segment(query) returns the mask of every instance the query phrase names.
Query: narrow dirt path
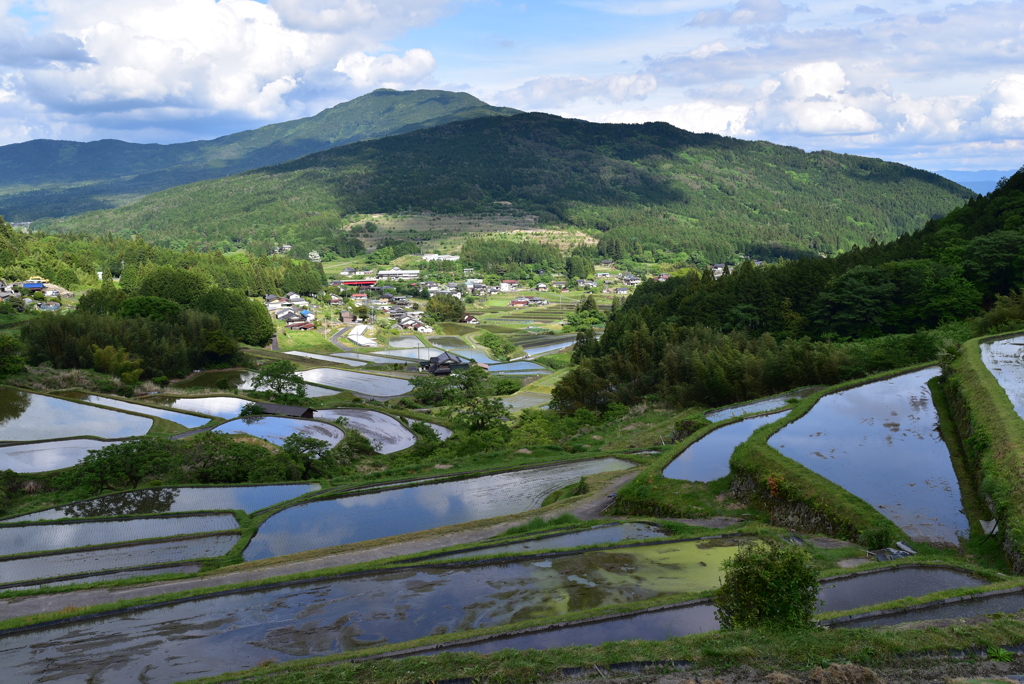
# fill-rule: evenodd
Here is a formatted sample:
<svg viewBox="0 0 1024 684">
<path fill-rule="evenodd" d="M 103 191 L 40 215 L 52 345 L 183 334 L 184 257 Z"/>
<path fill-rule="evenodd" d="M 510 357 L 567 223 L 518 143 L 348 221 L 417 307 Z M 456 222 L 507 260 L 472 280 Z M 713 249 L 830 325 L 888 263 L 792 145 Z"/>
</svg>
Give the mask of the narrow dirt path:
<svg viewBox="0 0 1024 684">
<path fill-rule="evenodd" d="M 253 568 L 247 563 L 225 569 L 215 574 L 192 578 L 121 587 L 90 589 L 57 594 L 38 595 L 0 600 L 0 620 L 62 610 L 69 607 L 79 608 L 197 589 L 212 588 L 361 563 L 436 550 L 456 545 L 483 541 L 524 522 L 521 515 L 515 519 L 470 529 L 459 529 L 448 532 L 428 530 L 411 539 L 367 548 L 359 548 L 310 559 Z M 638 470 L 613 479 L 592 495 L 572 505 L 539 514 L 545 518 L 570 513 L 583 520 L 593 520 L 601 517 L 601 511 L 609 505 L 615 492 L 639 474 Z"/>
</svg>

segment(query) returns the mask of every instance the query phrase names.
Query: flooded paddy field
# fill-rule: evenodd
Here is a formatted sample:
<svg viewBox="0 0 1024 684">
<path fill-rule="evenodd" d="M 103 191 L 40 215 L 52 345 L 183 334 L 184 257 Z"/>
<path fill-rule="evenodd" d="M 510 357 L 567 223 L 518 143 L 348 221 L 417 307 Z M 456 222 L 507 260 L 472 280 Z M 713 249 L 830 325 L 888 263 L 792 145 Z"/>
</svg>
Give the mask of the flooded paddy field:
<svg viewBox="0 0 1024 684">
<path fill-rule="evenodd" d="M 128 414 L 8 387 L 0 387 L 0 442 L 8 441 L 17 442 L 60 439 L 65 437 L 90 436 L 105 439 L 120 439 L 147 434 L 153 423 L 151 418 Z"/>
<path fill-rule="evenodd" d="M 959 487 L 947 447 L 937 431 L 938 416 L 926 382 L 940 373 L 937 368 L 929 368 L 824 396 L 809 412 L 771 437 L 768 443 L 782 453 L 868 502 L 906 531 L 915 540 L 958 545 L 960 537 L 969 536 L 968 522 L 962 510 Z"/>
<path fill-rule="evenodd" d="M 170 407 L 177 410 L 188 411 L 225 419 L 229 419 L 238 417 L 243 407 L 251 401 L 242 398 L 217 396 L 211 397 L 181 398 L 163 395 L 146 397 L 144 401 Z"/>
<path fill-rule="evenodd" d="M 209 418 L 170 410 L 162 409 L 131 402 L 108 398 L 102 396 L 76 393 L 73 397 L 92 404 L 134 412 L 170 421 L 191 429 L 200 427 L 209 422 Z"/>
<path fill-rule="evenodd" d="M 232 434 L 244 434 L 260 438 L 277 445 L 282 445 L 287 437 L 293 434 L 299 434 L 325 441 L 334 446 L 344 438 L 344 432 L 336 426 L 316 421 L 276 416 L 248 416 L 243 418 L 233 419 L 216 427 L 211 431 Z"/>
<path fill-rule="evenodd" d="M 576 340 L 574 335 L 564 337 L 542 344 L 538 344 L 530 346 L 523 346 L 524 351 L 531 357 L 534 357 L 549 353 L 566 349 L 574 346 Z"/>
<path fill-rule="evenodd" d="M 233 370 L 205 371 L 199 372 L 188 379 L 173 383 L 173 386 L 179 388 L 213 388 L 237 390 L 252 390 L 251 380 L 256 374 L 251 371 L 240 369 Z"/>
<path fill-rule="evenodd" d="M 102 582 L 107 582 L 140 577 L 150 577 L 169 574 L 189 574 L 199 572 L 202 567 L 201 563 L 181 563 L 183 564 L 165 565 L 153 567 L 144 567 L 94 573 L 90 574 L 82 574 L 7 584 L 0 584 L 0 591 L 20 591 L 52 587 Z"/>
<path fill-rule="evenodd" d="M 557 629 L 540 631 L 516 636 L 502 637 L 465 645 L 442 648 L 436 651 L 491 653 L 507 648 L 520 649 L 541 649 L 563 646 L 598 645 L 607 641 L 642 639 L 662 639 L 719 630 L 714 606 L 708 601 L 697 601 L 684 606 L 616 618 L 605 619 Z M 946 568 L 926 568 L 908 567 L 855 575 L 847 578 L 823 580 L 819 598 L 823 602 L 819 612 L 851 610 L 905 597 L 918 597 L 952 588 L 980 586 L 985 583 L 966 573 Z M 859 623 L 850 626 L 864 626 Z"/>
<path fill-rule="evenodd" d="M 448 350 L 457 350 L 468 349 L 471 347 L 462 338 L 455 336 L 440 336 L 428 338 L 428 339 L 431 344 L 437 347 Z"/>
<path fill-rule="evenodd" d="M 341 390 L 348 390 L 367 396 L 385 398 L 389 398 L 406 394 L 412 390 L 412 386 L 404 379 L 337 369 L 319 368 L 302 371 L 298 373 L 305 381 Z"/>
<path fill-rule="evenodd" d="M 390 362 L 390 359 L 417 360 L 427 360 L 441 353 L 439 349 L 423 347 L 421 343 L 420 347 L 389 349 L 384 351 L 371 353 L 372 356 L 380 357 L 379 362 Z"/>
<path fill-rule="evenodd" d="M 1014 614 L 1024 609 L 1024 590 L 1019 589 L 976 598 L 970 598 L 913 608 L 881 615 L 846 621 L 837 624 L 836 627 L 853 628 L 861 628 L 884 627 L 926 620 L 968 618 L 980 615 L 990 615 L 996 613 Z"/>
<path fill-rule="evenodd" d="M 458 552 L 440 557 L 444 561 L 483 555 L 507 554 L 512 555 L 529 552 L 617 542 L 629 540 L 639 540 L 652 539 L 666 536 L 665 531 L 658 526 L 644 523 L 622 523 L 592 527 L 587 530 L 546 536 L 529 540 L 480 548 L 469 551 Z"/>
<path fill-rule="evenodd" d="M 345 419 L 349 427 L 357 431 L 375 444 L 380 445 L 379 453 L 384 454 L 393 453 L 414 446 L 416 442 L 416 435 L 395 418 L 382 412 L 364 409 L 327 409 L 315 411 L 317 419 L 333 421 L 340 417 Z"/>
<path fill-rule="evenodd" d="M 803 399 L 822 389 L 818 387 L 809 387 L 780 395 L 724 408 L 706 413 L 705 418 L 711 422 L 715 422 L 752 413 L 758 413 L 780 409 L 788 407 L 791 399 Z"/>
<path fill-rule="evenodd" d="M 1006 393 L 1018 414 L 1024 419 L 1024 335 L 981 344 L 980 349 L 982 361 Z"/>
<path fill-rule="evenodd" d="M 210 597 L 160 607 L 136 609 L 117 616 L 82 621 L 0 637 L 0 656 L 13 682 L 78 682 L 82 681 L 167 683 L 249 667 L 267 658 L 284 660 L 356 650 L 364 647 L 548 616 L 553 617 L 577 610 L 713 588 L 719 581 L 719 566 L 737 547 L 693 542 L 583 553 L 538 559 L 448 567 L 419 567 Z"/>
<path fill-rule="evenodd" d="M 298 351 L 289 351 L 284 353 L 289 355 L 334 363 L 356 367 L 360 367 L 367 364 L 354 360 L 337 357 L 333 355 L 329 355 Z"/>
<path fill-rule="evenodd" d="M 0 560 L 0 584 L 25 583 L 41 580 L 130 568 L 183 562 L 198 559 L 219 557 L 227 554 L 240 539 L 240 533 L 224 533 L 144 542 L 73 551 L 48 553 L 32 556 Z"/>
<path fill-rule="evenodd" d="M 0 471 L 9 469 L 21 473 L 31 473 L 42 472 L 65 468 L 75 465 L 91 451 L 101 449 L 113 443 L 94 439 L 72 439 L 64 440 L 0 446 Z"/>
<path fill-rule="evenodd" d="M 662 474 L 666 478 L 699 482 L 709 482 L 729 475 L 729 461 L 734 450 L 749 438 L 760 427 L 780 419 L 785 414 L 775 413 L 745 419 L 713 430 L 687 448 L 667 465 Z"/>
<path fill-rule="evenodd" d="M 195 511 L 240 510 L 250 513 L 320 489 L 320 483 L 307 484 L 233 486 L 175 487 L 150 488 L 107 495 L 12 518 L 0 519 L 0 523 L 9 523 L 72 518 L 141 515 L 160 513 L 178 513 Z"/>
<path fill-rule="evenodd" d="M 493 373 L 513 374 L 528 373 L 548 374 L 552 371 L 543 365 L 527 361 L 516 361 L 518 362 L 500 363 L 496 363 L 489 366 L 489 371 Z"/>
<path fill-rule="evenodd" d="M 238 529 L 238 522 L 233 514 L 167 516 L 102 521 L 18 523 L 0 525 L 0 553 L 6 556 L 53 551 L 97 545 L 103 545 L 164 537 L 233 530 Z"/>
<path fill-rule="evenodd" d="M 404 488 L 302 504 L 288 508 L 270 517 L 260 528 L 242 555 L 248 561 L 414 532 L 466 522 L 538 509 L 547 495 L 588 475 L 631 468 L 632 463 L 612 458 L 605 458 Z"/>
</svg>

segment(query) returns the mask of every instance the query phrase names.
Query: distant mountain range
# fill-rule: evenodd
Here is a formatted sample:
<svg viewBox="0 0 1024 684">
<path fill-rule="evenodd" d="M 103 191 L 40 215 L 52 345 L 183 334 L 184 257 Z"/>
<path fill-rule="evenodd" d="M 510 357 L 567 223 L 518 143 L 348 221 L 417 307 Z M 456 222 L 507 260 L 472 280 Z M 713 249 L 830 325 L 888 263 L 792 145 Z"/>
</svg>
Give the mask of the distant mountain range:
<svg viewBox="0 0 1024 684">
<path fill-rule="evenodd" d="M 42 139 L 0 147 L 0 214 L 10 221 L 30 221 L 45 217 L 59 217 L 119 206 L 147 194 L 192 182 L 221 177 L 299 158 L 307 154 L 358 141 L 383 137 L 471 118 L 517 114 L 517 110 L 493 107 L 468 94 L 435 90 L 397 91 L 382 89 L 340 104 L 311 117 L 245 131 L 210 140 L 167 145 L 130 143 L 116 140 L 103 140 L 85 143 Z"/>
<path fill-rule="evenodd" d="M 874 240 L 882 242 L 921 228 L 929 218 L 943 215 L 974 195 L 969 190 L 935 174 L 882 160 L 827 152 L 806 153 L 796 148 L 684 131 L 665 124 L 599 124 L 536 113 L 505 116 L 481 103 L 476 118 L 332 148 L 274 166 L 161 191 L 119 209 L 39 223 L 43 227 L 97 234 L 138 235 L 163 246 L 226 250 L 285 241 L 327 249 L 360 214 L 426 212 L 441 214 L 519 213 L 535 215 L 541 224 L 568 224 L 600 237 L 607 253 L 640 255 L 650 250 L 684 251 L 695 260 L 725 260 L 738 253 L 769 257 L 838 252 Z"/>
<path fill-rule="evenodd" d="M 951 170 L 938 170 L 938 174 L 962 185 L 982 195 L 986 195 L 994 190 L 998 181 L 1002 178 L 1010 178 L 1016 173 L 1013 169 L 1004 171 L 996 170 L 961 171 Z"/>
</svg>

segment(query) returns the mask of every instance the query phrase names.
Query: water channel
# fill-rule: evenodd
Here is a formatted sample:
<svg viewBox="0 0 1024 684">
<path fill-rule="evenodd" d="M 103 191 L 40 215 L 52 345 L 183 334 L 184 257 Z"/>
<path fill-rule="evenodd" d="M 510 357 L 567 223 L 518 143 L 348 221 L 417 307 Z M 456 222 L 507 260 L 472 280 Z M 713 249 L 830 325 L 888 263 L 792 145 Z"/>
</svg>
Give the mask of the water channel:
<svg viewBox="0 0 1024 684">
<path fill-rule="evenodd" d="M 359 432 L 373 443 L 379 446 L 378 453 L 389 454 L 414 446 L 416 442 L 416 435 L 395 418 L 389 415 L 376 411 L 364 409 L 318 409 L 315 414 L 318 419 L 332 421 L 340 417 L 345 419 L 349 427 Z"/>
<path fill-rule="evenodd" d="M 587 475 L 632 468 L 632 463 L 612 458 L 604 458 L 398 489 L 303 504 L 285 509 L 265 521 L 243 554 L 247 561 L 414 532 L 444 526 L 527 511 L 540 507 L 546 495 Z"/>
<path fill-rule="evenodd" d="M 664 478 L 702 482 L 709 482 L 729 475 L 729 461 L 734 450 L 749 438 L 759 427 L 776 421 L 784 416 L 780 412 L 746 419 L 717 428 L 686 448 L 682 453 L 670 462 L 663 471 Z"/>
<path fill-rule="evenodd" d="M 240 510 L 251 513 L 320 489 L 319 483 L 305 484 L 281 485 L 222 486 L 149 488 L 107 495 L 12 518 L 0 519 L 0 523 L 7 523 L 89 517 L 100 517 L 223 510 Z"/>
<path fill-rule="evenodd" d="M 782 453 L 832 481 L 874 506 L 903 529 L 915 540 L 958 545 L 960 538 L 969 535 L 968 522 L 962 510 L 959 487 L 948 450 L 937 431 L 938 415 L 932 403 L 927 381 L 939 373 L 938 368 L 929 368 L 823 396 L 807 414 L 786 426 L 770 438 L 768 443 Z"/>
<path fill-rule="evenodd" d="M 89 436 L 104 439 L 119 439 L 147 434 L 153 423 L 152 419 L 12 388 L 0 386 L 0 441 L 26 441 L 49 440 L 79 436 Z"/>
<path fill-rule="evenodd" d="M 982 361 L 989 370 L 1006 393 L 1019 416 L 1024 417 L 1024 335 L 981 344 L 980 348 Z"/>
</svg>

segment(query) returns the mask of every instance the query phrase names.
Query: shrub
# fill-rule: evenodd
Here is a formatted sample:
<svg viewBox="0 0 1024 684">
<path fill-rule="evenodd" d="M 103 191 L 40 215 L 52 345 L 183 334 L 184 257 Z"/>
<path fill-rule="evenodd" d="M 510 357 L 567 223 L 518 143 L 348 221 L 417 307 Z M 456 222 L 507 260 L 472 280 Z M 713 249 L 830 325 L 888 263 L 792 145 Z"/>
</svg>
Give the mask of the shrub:
<svg viewBox="0 0 1024 684">
<path fill-rule="evenodd" d="M 883 528 L 871 528 L 862 531 L 859 540 L 861 545 L 870 550 L 882 549 L 888 547 L 893 541 L 891 530 Z"/>
<path fill-rule="evenodd" d="M 774 541 L 754 543 L 743 548 L 734 556 L 721 564 L 726 576 L 715 598 L 716 615 L 723 629 L 767 628 L 772 629 L 806 628 L 812 625 L 811 618 L 819 603 L 817 596 L 820 588 L 816 572 L 811 565 L 809 555 L 804 549 Z"/>
</svg>

